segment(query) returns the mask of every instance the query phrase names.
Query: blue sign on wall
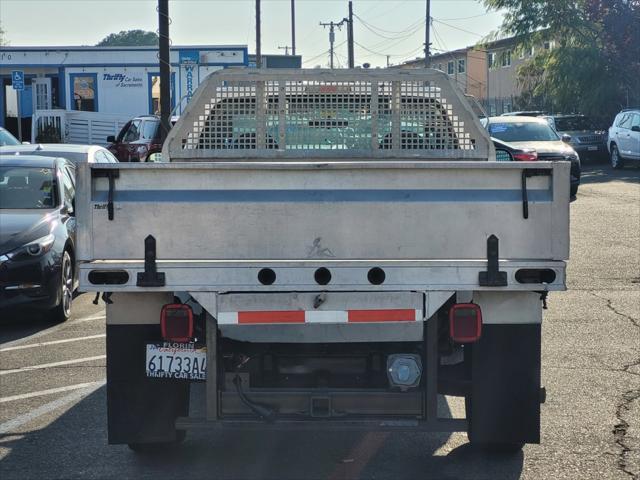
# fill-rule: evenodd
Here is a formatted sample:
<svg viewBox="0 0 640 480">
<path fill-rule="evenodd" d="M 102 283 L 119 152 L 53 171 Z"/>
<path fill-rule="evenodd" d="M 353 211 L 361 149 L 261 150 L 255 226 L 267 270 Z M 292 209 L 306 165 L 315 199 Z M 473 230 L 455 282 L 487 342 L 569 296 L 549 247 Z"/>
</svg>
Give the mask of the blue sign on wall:
<svg viewBox="0 0 640 480">
<path fill-rule="evenodd" d="M 199 50 L 179 50 L 179 62 L 181 65 L 188 64 L 199 64 Z"/>
<path fill-rule="evenodd" d="M 20 91 L 24 90 L 24 72 L 22 71 L 17 71 L 17 70 L 11 72 L 12 84 L 12 86 L 14 90 Z"/>
</svg>

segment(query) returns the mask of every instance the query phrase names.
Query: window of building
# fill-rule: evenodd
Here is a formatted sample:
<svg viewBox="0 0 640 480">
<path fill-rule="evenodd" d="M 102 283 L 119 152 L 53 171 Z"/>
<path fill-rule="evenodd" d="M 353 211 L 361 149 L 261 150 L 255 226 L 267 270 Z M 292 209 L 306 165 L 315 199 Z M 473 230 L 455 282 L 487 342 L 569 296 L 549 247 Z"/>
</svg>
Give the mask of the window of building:
<svg viewBox="0 0 640 480">
<path fill-rule="evenodd" d="M 465 73 L 466 71 L 466 60 L 464 59 L 459 59 L 458 62 L 458 73 Z"/>
<path fill-rule="evenodd" d="M 495 66 L 496 62 L 496 53 L 494 52 L 490 52 L 488 55 L 488 66 L 489 68 L 493 68 Z"/>
<path fill-rule="evenodd" d="M 549 40 L 551 41 L 545 41 L 544 44 L 544 49 L 547 50 L 553 50 L 555 47 L 555 41 L 553 40 Z"/>
<path fill-rule="evenodd" d="M 502 67 L 507 67 L 511 66 L 511 50 L 505 50 L 502 54 Z"/>
<path fill-rule="evenodd" d="M 454 74 L 454 63 L 453 61 L 449 61 L 447 67 L 447 73 L 450 75 Z"/>
<path fill-rule="evenodd" d="M 70 76 L 72 93 L 72 109 L 82 111 L 98 111 L 97 92 L 97 78 L 96 74 L 71 74 Z"/>
</svg>

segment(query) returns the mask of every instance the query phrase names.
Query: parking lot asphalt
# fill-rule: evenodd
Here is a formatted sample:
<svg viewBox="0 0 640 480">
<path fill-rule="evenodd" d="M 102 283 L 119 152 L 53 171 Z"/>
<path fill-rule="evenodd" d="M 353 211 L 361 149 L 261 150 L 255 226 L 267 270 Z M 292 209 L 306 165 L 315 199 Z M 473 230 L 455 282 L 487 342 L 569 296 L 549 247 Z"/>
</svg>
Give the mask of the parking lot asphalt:
<svg viewBox="0 0 640 480">
<path fill-rule="evenodd" d="M 81 295 L 75 300 L 73 318 L 65 324 L 54 325 L 41 318 L 21 315 L 4 316 L 0 320 L 0 479 L 87 478 L 345 479 L 350 478 L 393 479 L 640 479 L 640 168 L 628 168 L 618 172 L 602 166 L 586 166 L 577 200 L 571 204 L 571 259 L 568 270 L 568 291 L 552 293 L 543 323 L 543 383 L 547 390 L 547 402 L 542 408 L 542 444 L 526 446 L 521 454 L 509 456 L 481 453 L 468 447 L 465 434 L 335 433 L 240 433 L 190 432 L 184 444 L 169 453 L 141 456 L 122 446 L 107 446 L 106 425 L 104 307 L 91 304 L 92 295 Z M 443 412 L 456 416 L 464 416 L 463 402 L 451 399 L 440 406 Z"/>
</svg>

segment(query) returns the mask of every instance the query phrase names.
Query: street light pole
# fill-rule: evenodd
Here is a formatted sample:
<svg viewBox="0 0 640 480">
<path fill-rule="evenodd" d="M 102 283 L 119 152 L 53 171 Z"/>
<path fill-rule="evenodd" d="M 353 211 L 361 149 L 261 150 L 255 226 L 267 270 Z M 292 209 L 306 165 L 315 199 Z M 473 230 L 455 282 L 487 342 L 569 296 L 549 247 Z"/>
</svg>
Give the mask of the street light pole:
<svg viewBox="0 0 640 480">
<path fill-rule="evenodd" d="M 164 142 L 170 128 L 171 104 L 170 90 L 171 80 L 170 49 L 169 28 L 169 19 L 168 0 L 158 0 L 159 46 L 160 93 L 160 109 L 161 131 L 161 137 Z"/>
<path fill-rule="evenodd" d="M 260 0 L 256 0 L 255 6 L 256 10 L 256 68 L 262 68 L 261 47 L 261 15 Z"/>
<path fill-rule="evenodd" d="M 296 49 L 295 28 L 295 0 L 291 0 L 291 41 L 292 55 L 296 56 Z"/>
<path fill-rule="evenodd" d="M 353 2 L 349 0 L 348 7 L 348 23 L 347 27 L 348 39 L 348 65 L 350 69 L 354 68 L 354 44 L 353 21 Z"/>
<path fill-rule="evenodd" d="M 430 12 L 431 0 L 426 0 L 426 14 L 425 37 L 425 46 L 424 51 L 425 59 L 424 57 L 425 68 L 429 68 L 430 64 L 430 29 L 431 17 Z"/>
</svg>

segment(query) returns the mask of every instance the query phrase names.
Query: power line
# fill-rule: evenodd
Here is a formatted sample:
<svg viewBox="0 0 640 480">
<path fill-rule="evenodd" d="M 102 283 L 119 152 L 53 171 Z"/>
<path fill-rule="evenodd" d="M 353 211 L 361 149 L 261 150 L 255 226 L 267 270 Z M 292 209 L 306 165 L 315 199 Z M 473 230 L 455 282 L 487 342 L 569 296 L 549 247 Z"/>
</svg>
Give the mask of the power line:
<svg viewBox="0 0 640 480">
<path fill-rule="evenodd" d="M 412 30 L 416 27 L 421 27 L 424 22 L 424 18 L 412 23 L 403 30 L 399 31 L 393 31 L 384 29 L 377 27 L 370 23 L 366 21 L 358 15 L 354 14 L 354 17 L 358 18 L 366 27 L 373 31 L 374 30 L 390 34 L 404 34 L 411 30 Z"/>
<path fill-rule="evenodd" d="M 433 22 L 436 22 L 446 26 L 450 28 L 474 35 L 480 38 L 483 38 L 487 35 L 483 35 L 458 27 L 454 26 L 440 20 L 433 18 Z"/>
<path fill-rule="evenodd" d="M 439 19 L 442 21 L 451 21 L 464 20 L 482 17 L 485 16 L 492 14 L 494 12 L 486 12 L 481 14 L 464 17 L 451 18 L 447 18 Z"/>
</svg>

